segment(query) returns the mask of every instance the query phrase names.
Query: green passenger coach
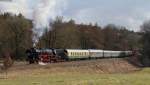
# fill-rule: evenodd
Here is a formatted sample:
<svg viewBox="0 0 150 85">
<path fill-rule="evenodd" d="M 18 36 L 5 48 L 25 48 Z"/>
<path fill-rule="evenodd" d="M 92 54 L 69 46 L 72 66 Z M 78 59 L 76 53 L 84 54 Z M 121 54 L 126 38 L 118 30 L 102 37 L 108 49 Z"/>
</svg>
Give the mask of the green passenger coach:
<svg viewBox="0 0 150 85">
<path fill-rule="evenodd" d="M 67 49 L 68 54 L 68 58 L 71 59 L 82 59 L 86 58 L 90 56 L 89 53 L 89 51 L 88 50 L 84 50 L 78 49 L 79 50 L 73 49 Z"/>
</svg>

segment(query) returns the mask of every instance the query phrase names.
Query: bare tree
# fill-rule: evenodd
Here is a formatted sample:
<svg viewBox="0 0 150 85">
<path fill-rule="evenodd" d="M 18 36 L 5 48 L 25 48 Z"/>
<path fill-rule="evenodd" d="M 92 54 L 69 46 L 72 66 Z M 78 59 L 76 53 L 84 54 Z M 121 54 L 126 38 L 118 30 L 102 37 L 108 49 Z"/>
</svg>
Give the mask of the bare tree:
<svg viewBox="0 0 150 85">
<path fill-rule="evenodd" d="M 2 55 L 3 57 L 3 62 L 2 71 L 5 72 L 5 77 L 6 79 L 8 74 L 8 70 L 13 64 L 12 56 L 10 52 L 11 51 L 4 51 Z"/>
<path fill-rule="evenodd" d="M 142 26 L 141 27 L 141 31 L 143 32 L 142 41 L 141 39 L 143 46 L 142 51 L 142 55 L 143 55 L 141 59 L 141 60 L 145 67 L 146 66 L 150 66 L 150 20 L 145 22 L 144 22 Z"/>
</svg>

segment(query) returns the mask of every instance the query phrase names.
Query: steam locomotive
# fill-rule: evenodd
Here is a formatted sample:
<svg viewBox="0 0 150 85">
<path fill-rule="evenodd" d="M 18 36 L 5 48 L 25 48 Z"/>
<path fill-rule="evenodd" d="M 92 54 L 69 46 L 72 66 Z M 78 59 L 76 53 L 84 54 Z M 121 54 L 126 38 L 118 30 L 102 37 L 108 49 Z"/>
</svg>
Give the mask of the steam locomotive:
<svg viewBox="0 0 150 85">
<path fill-rule="evenodd" d="M 28 49 L 26 52 L 27 56 L 28 56 L 27 60 L 28 60 L 30 64 L 35 63 L 42 62 L 46 63 L 53 62 L 59 62 L 72 60 L 76 60 L 91 59 L 109 58 L 117 58 L 122 57 L 120 58 L 124 57 L 128 57 L 132 55 L 134 53 L 131 51 L 112 51 L 108 50 L 92 49 L 40 49 L 30 48 L 32 49 Z"/>
</svg>

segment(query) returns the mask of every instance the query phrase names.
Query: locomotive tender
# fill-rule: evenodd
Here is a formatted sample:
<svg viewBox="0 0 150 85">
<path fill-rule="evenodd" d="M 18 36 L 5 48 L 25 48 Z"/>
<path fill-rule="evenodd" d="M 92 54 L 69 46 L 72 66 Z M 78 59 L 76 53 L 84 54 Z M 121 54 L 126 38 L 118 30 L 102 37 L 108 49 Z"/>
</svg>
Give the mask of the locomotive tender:
<svg viewBox="0 0 150 85">
<path fill-rule="evenodd" d="M 107 58 L 115 58 L 124 57 L 128 57 L 132 55 L 132 51 L 112 51 L 108 50 L 92 49 L 35 49 L 35 52 L 33 53 L 31 52 L 28 54 L 32 54 L 29 56 L 33 56 L 37 58 L 28 59 L 30 63 L 30 59 L 32 62 L 38 59 L 38 61 L 43 62 L 47 62 L 45 63 L 52 62 L 58 62 L 72 60 L 90 59 L 94 59 Z M 36 56 L 34 55 L 36 52 Z"/>
</svg>

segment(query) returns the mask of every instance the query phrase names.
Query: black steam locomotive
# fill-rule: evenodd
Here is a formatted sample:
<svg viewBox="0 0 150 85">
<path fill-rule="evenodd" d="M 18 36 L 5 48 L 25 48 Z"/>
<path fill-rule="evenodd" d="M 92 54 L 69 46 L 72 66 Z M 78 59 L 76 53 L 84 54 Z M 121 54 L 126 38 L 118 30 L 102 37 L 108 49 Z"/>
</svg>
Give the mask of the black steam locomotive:
<svg viewBox="0 0 150 85">
<path fill-rule="evenodd" d="M 56 49 L 58 50 L 54 49 L 39 49 L 31 48 L 26 50 L 27 57 L 27 61 L 29 61 L 29 64 L 41 62 L 47 63 L 52 62 L 59 62 L 68 60 L 67 53 L 68 52 L 64 49 Z"/>
</svg>

